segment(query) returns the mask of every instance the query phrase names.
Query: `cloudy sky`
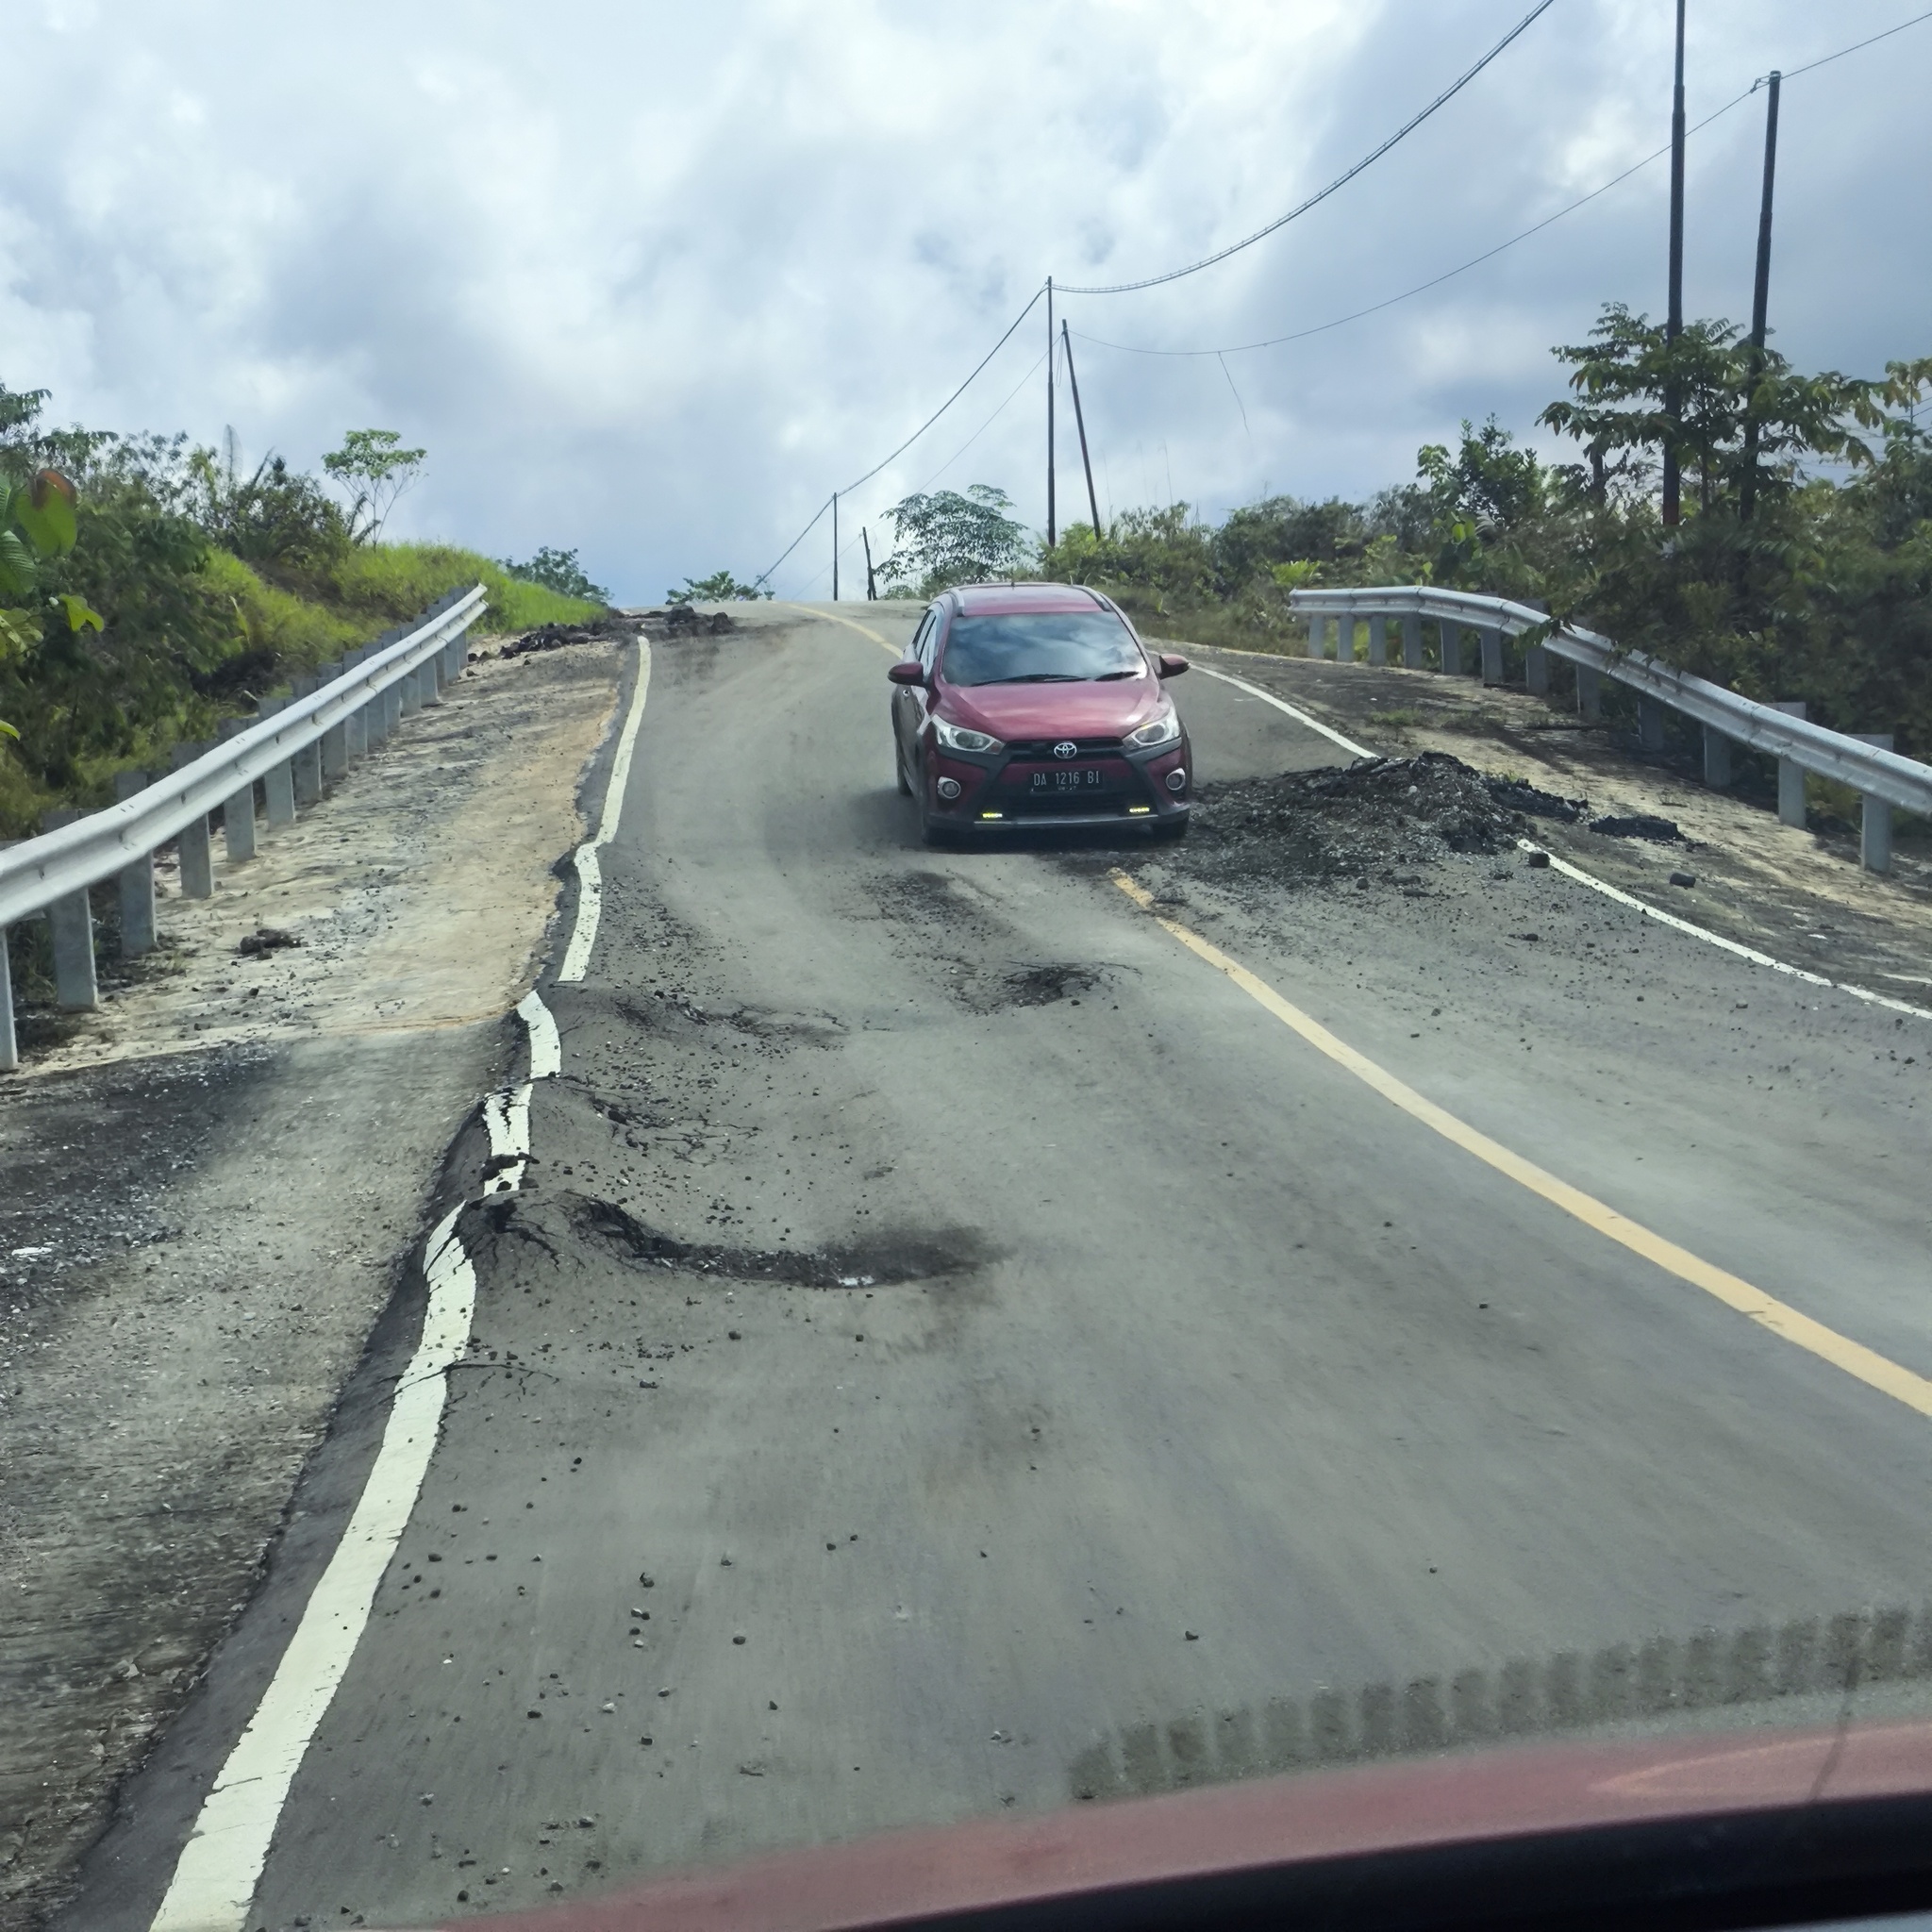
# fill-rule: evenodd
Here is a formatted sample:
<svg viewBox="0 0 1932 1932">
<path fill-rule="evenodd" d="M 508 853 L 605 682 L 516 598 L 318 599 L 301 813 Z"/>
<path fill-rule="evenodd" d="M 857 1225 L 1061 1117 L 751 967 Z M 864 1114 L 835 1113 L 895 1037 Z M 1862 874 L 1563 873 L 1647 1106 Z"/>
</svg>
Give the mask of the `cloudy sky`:
<svg viewBox="0 0 1932 1932">
<path fill-rule="evenodd" d="M 6 9 L 7 138 L 0 145 L 0 383 L 51 389 L 60 420 L 221 436 L 310 465 L 351 426 L 391 426 L 432 454 L 396 528 L 508 555 L 571 545 L 622 599 L 655 600 L 687 574 L 764 571 L 828 495 L 868 471 L 941 403 L 1041 284 L 1129 280 L 1191 260 L 1266 223 L 1369 151 L 1513 25 L 1532 0 L 17 0 Z M 1318 210 L 1214 269 L 1141 294 L 1066 298 L 1104 511 L 1183 498 L 1212 517 L 1266 491 L 1359 494 L 1411 475 L 1416 447 L 1491 412 L 1523 434 L 1560 383 L 1548 345 L 1579 339 L 1605 299 L 1662 310 L 1667 171 L 1662 161 L 1492 260 L 1364 319 L 1274 347 L 1184 358 L 1124 350 L 1225 348 L 1318 327 L 1458 267 L 1648 156 L 1668 138 L 1672 0 L 1560 0 L 1452 104 Z M 1888 358 L 1931 352 L 1932 21 L 1790 81 L 1784 92 L 1773 325 L 1798 363 L 1874 374 Z M 858 530 L 911 490 L 993 482 L 1044 525 L 1044 321 L 1038 308 L 945 417 L 843 506 L 846 593 L 858 583 Z M 1774 66 L 1788 71 L 1911 17 L 1914 0 L 1690 0 L 1690 119 L 1701 120 Z M 1689 175 L 1688 309 L 1748 317 L 1762 134 L 1762 93 L 1693 137 Z M 822 524 L 774 576 L 780 595 L 827 594 L 830 526 Z M 1084 514 L 1077 449 L 1062 392 L 1060 515 Z"/>
</svg>

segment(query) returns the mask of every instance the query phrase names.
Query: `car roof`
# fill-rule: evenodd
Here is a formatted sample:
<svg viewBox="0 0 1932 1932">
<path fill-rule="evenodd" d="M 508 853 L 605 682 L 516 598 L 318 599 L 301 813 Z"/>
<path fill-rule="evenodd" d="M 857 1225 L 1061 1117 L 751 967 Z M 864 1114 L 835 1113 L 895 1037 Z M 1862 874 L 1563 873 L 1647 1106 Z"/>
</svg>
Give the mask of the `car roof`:
<svg viewBox="0 0 1932 1932">
<path fill-rule="evenodd" d="M 1110 605 L 1098 593 L 1080 586 L 1045 582 L 981 584 L 956 587 L 950 593 L 961 614 L 977 614 L 1111 609 Z"/>
</svg>

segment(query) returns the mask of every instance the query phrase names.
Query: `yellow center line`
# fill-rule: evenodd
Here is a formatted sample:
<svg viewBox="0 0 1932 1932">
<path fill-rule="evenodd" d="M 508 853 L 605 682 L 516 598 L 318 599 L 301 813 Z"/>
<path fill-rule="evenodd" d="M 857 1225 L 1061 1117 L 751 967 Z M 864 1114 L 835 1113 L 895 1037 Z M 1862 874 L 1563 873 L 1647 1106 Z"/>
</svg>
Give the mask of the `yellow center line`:
<svg viewBox="0 0 1932 1932">
<path fill-rule="evenodd" d="M 875 631 L 865 625 L 835 612 L 816 608 L 808 606 L 792 603 L 788 607 L 803 611 L 813 617 L 841 624 L 872 641 L 886 650 L 896 658 L 903 655 L 902 648 L 891 643 Z"/>
<path fill-rule="evenodd" d="M 1789 1341 L 1917 1411 L 1932 1418 L 1932 1382 L 1877 1354 L 1652 1231 L 1531 1162 L 1435 1105 L 1286 1000 L 1273 988 L 1191 930 L 1157 910 L 1151 895 L 1126 874 L 1115 868 L 1110 876 L 1122 891 L 1192 953 L 1224 974 L 1255 1001 L 1315 1048 L 1423 1124 L 1578 1221 Z"/>
</svg>

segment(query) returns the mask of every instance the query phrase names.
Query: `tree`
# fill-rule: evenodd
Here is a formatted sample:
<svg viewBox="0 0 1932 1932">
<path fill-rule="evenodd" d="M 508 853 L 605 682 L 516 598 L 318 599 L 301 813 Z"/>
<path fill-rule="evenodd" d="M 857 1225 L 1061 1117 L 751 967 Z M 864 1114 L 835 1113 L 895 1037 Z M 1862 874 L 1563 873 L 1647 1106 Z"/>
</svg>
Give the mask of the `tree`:
<svg viewBox="0 0 1932 1932">
<path fill-rule="evenodd" d="M 704 579 L 686 578 L 683 589 L 667 591 L 666 603 L 674 607 L 686 606 L 698 602 L 751 601 L 774 596 L 770 590 L 741 582 L 726 569 L 715 572 Z"/>
<path fill-rule="evenodd" d="M 1013 507 L 1004 491 L 992 486 L 974 484 L 964 492 L 915 493 L 886 511 L 899 547 L 878 567 L 877 575 L 891 585 L 916 585 L 918 596 L 931 596 L 950 585 L 1014 576 L 1032 563 L 1035 546 L 1030 532 L 1006 513 Z"/>
<path fill-rule="evenodd" d="M 377 539 L 397 498 L 419 478 L 426 455 L 425 449 L 403 449 L 399 433 L 380 428 L 346 431 L 341 448 L 323 457 L 324 468 L 349 503 L 348 525 L 353 541 L 365 542 Z"/>
<path fill-rule="evenodd" d="M 1857 465 L 1872 459 L 1860 431 L 1882 427 L 1886 385 L 1827 372 L 1802 377 L 1780 354 L 1766 348 L 1754 379 L 1752 349 L 1735 325 L 1721 319 L 1689 322 L 1674 343 L 1664 328 L 1620 304 L 1607 304 L 1586 343 L 1557 347 L 1553 354 L 1572 367 L 1573 400 L 1557 400 L 1543 410 L 1538 421 L 1582 443 L 1590 465 L 1590 490 L 1599 503 L 1606 501 L 1613 475 L 1627 478 L 1642 489 L 1666 448 L 1674 446 L 1682 466 L 1698 476 L 1697 508 L 1707 515 L 1740 490 L 1744 467 L 1747 425 L 1755 429 L 1757 491 L 1790 490 L 1807 455 Z M 1674 421 L 1666 402 L 1674 391 L 1679 411 Z"/>
<path fill-rule="evenodd" d="M 500 559 L 501 567 L 513 577 L 542 586 L 567 597 L 606 605 L 610 601 L 608 591 L 591 581 L 581 566 L 576 549 L 561 550 L 543 545 L 528 562 L 520 564 L 506 558 Z"/>
</svg>

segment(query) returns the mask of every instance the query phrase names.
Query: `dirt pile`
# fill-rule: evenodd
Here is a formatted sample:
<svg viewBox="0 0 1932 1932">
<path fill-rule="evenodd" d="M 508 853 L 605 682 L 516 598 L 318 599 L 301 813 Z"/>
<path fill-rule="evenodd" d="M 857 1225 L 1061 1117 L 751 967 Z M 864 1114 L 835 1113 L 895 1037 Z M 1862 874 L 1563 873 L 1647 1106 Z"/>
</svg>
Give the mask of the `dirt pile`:
<svg viewBox="0 0 1932 1932">
<path fill-rule="evenodd" d="M 1294 773 L 1203 787 L 1193 814 L 1188 863 L 1208 875 L 1264 875 L 1288 884 L 1353 877 L 1407 884 L 1395 871 L 1439 861 L 1450 854 L 1494 854 L 1509 851 L 1529 824 L 1526 815 L 1576 817 L 1582 802 L 1563 800 L 1512 781 L 1491 780 L 1450 755 L 1426 751 L 1409 759 L 1361 759 L 1343 770 Z"/>
<path fill-rule="evenodd" d="M 499 656 L 509 658 L 600 641 L 628 641 L 638 634 L 643 621 L 612 611 L 583 625 L 550 625 L 528 631 L 502 646 Z"/>
<path fill-rule="evenodd" d="M 672 640 L 686 639 L 705 635 L 721 635 L 734 632 L 738 626 L 728 611 L 719 610 L 706 616 L 690 604 L 673 605 L 666 609 L 646 611 L 641 621 L 652 637 Z"/>
</svg>

